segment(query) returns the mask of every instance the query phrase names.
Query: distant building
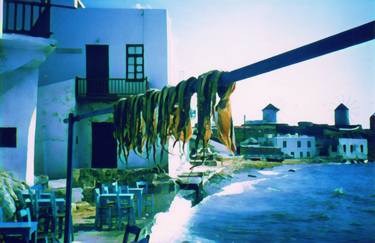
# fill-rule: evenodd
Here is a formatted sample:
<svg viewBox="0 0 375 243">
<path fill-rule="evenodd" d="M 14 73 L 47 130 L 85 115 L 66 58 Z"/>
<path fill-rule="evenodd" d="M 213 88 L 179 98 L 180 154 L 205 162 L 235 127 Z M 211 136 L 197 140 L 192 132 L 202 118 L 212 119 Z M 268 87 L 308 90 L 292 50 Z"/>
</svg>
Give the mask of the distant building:
<svg viewBox="0 0 375 243">
<path fill-rule="evenodd" d="M 273 138 L 273 145 L 278 148 L 280 148 L 283 153 L 288 155 L 294 158 L 310 158 L 315 157 L 316 153 L 316 145 L 315 138 L 310 136 L 300 135 L 278 135 Z"/>
<path fill-rule="evenodd" d="M 362 138 L 338 138 L 338 144 L 336 149 L 332 149 L 331 152 L 331 157 L 340 157 L 345 160 L 348 159 L 357 159 L 366 160 L 367 158 L 368 153 L 367 140 Z"/>
<path fill-rule="evenodd" d="M 373 161 L 375 161 L 375 113 L 371 115 L 370 120 L 370 128 L 371 129 L 367 130 L 366 137 L 368 141 L 368 160 Z"/>
<path fill-rule="evenodd" d="M 263 121 L 270 123 L 276 123 L 277 121 L 277 113 L 279 110 L 278 108 L 271 104 L 269 104 L 262 110 L 263 114 Z"/>
<path fill-rule="evenodd" d="M 371 115 L 370 120 L 370 129 L 375 131 L 375 113 Z"/>
<path fill-rule="evenodd" d="M 337 108 L 336 106 L 335 113 L 335 126 L 339 127 L 342 126 L 348 126 L 350 125 L 349 118 L 349 110 L 345 105 L 341 103 Z"/>
</svg>

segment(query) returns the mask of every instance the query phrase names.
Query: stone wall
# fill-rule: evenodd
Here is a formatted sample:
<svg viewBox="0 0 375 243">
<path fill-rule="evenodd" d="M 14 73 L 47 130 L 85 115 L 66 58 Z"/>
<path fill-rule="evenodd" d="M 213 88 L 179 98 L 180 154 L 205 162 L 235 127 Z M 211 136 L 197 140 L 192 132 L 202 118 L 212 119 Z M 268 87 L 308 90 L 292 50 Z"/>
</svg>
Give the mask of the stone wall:
<svg viewBox="0 0 375 243">
<path fill-rule="evenodd" d="M 26 186 L 25 182 L 20 181 L 17 179 L 11 174 L 7 172 L 3 171 L 0 170 L 0 207 L 2 208 L 3 212 L 3 219 L 5 222 L 14 220 L 14 218 L 16 210 L 16 201 L 18 201 L 17 195 L 16 194 L 17 189 L 18 191 L 25 190 L 27 186 Z"/>
</svg>

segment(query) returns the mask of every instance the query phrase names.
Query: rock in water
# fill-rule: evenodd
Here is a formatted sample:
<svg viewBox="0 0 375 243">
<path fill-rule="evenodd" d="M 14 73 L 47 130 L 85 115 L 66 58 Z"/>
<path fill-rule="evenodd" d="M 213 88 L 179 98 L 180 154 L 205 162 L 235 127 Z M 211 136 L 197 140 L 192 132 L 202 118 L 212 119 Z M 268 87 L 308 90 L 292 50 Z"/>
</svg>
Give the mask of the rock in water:
<svg viewBox="0 0 375 243">
<path fill-rule="evenodd" d="M 290 169 L 287 171 L 292 172 L 296 172 L 296 170 L 294 169 Z"/>
<path fill-rule="evenodd" d="M 256 176 L 257 175 L 248 174 L 248 177 L 252 177 L 255 178 Z"/>
<path fill-rule="evenodd" d="M 4 171 L 0 171 L 0 207 L 2 207 L 3 211 L 3 219 L 5 222 L 14 220 L 13 219 L 16 211 L 16 201 L 18 201 L 15 191 L 23 190 L 27 189 L 25 183 L 18 180 L 8 173 Z"/>
<path fill-rule="evenodd" d="M 334 189 L 333 194 L 336 196 L 340 196 L 344 194 L 344 189 L 341 187 L 339 188 Z"/>
</svg>

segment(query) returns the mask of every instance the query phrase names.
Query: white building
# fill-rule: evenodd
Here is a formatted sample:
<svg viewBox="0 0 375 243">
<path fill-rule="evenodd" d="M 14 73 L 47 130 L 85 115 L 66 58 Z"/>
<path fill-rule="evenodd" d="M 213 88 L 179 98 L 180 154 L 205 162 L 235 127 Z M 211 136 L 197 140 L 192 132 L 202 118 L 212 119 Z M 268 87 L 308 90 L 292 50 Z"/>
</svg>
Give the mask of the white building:
<svg viewBox="0 0 375 243">
<path fill-rule="evenodd" d="M 280 148 L 283 153 L 293 157 L 294 158 L 311 158 L 315 156 L 316 154 L 316 144 L 315 137 L 308 136 L 304 135 L 278 135 L 273 138 L 273 145 L 278 148 Z"/>
<path fill-rule="evenodd" d="M 34 168 L 34 154 L 35 138 L 37 103 L 37 95 L 39 66 L 45 61 L 47 57 L 54 49 L 55 42 L 49 38 L 32 37 L 29 35 L 38 36 L 33 28 L 37 25 L 25 27 L 30 23 L 27 19 L 24 20 L 25 26 L 22 26 L 23 19 L 20 17 L 25 15 L 21 12 L 31 8 L 24 8 L 20 5 L 18 18 L 14 21 L 12 10 L 15 8 L 10 7 L 3 20 L 2 13 L 3 9 L 1 6 L 3 3 L 6 10 L 6 3 L 0 0 L 0 12 L 1 21 L 5 31 L 2 33 L 3 28 L 0 28 L 0 169 L 12 172 L 18 179 L 25 180 L 29 184 L 33 184 Z M 17 30 L 13 27 L 15 22 Z M 41 11 L 41 15 L 47 12 Z M 38 19 L 38 14 L 34 19 Z"/>
<path fill-rule="evenodd" d="M 165 10 L 147 9 L 102 9 L 98 8 L 70 9 L 53 8 L 51 12 L 51 31 L 57 42 L 56 51 L 41 68 L 38 98 L 38 109 L 36 159 L 36 174 L 48 174 L 52 178 L 60 178 L 65 176 L 66 167 L 67 139 L 67 124 L 63 123 L 63 119 L 71 112 L 79 114 L 104 108 L 111 107 L 116 100 L 127 95 L 137 93 L 143 93 L 147 86 L 160 89 L 168 83 L 168 59 L 167 16 Z M 112 114 L 106 114 L 79 121 L 75 124 L 73 164 L 74 168 L 125 168 L 125 164 L 117 156 L 116 142 L 113 138 Z M 155 165 L 153 162 L 131 153 L 128 167 L 146 167 Z M 157 158 L 158 162 L 167 163 L 167 156 L 163 158 Z"/>
<path fill-rule="evenodd" d="M 365 160 L 367 159 L 368 151 L 368 146 L 367 141 L 366 139 L 358 138 L 339 138 L 337 147 L 336 151 L 330 151 L 332 156 L 334 152 L 343 159 L 350 159 L 359 160 L 357 159 Z"/>
</svg>

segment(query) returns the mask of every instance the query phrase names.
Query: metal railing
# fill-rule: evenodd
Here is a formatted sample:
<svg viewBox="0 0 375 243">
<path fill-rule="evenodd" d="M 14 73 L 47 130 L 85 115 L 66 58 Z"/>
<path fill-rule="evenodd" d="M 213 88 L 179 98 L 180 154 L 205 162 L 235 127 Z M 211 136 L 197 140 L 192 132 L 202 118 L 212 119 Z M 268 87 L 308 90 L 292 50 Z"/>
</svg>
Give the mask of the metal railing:
<svg viewBox="0 0 375 243">
<path fill-rule="evenodd" d="M 146 92 L 148 85 L 147 78 L 140 81 L 130 81 L 124 78 L 110 78 L 106 80 L 98 79 L 91 79 L 76 77 L 76 96 L 77 100 L 113 100 L 130 95 L 136 94 L 140 94 Z"/>
<path fill-rule="evenodd" d="M 50 9 L 51 7 L 50 0 L 30 1 L 8 0 L 4 0 L 3 13 L 4 13 L 3 20 L 3 33 L 14 33 L 28 35 L 36 37 L 40 37 L 49 38 L 51 33 L 50 30 Z"/>
</svg>

